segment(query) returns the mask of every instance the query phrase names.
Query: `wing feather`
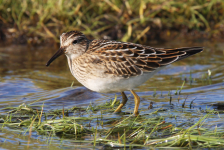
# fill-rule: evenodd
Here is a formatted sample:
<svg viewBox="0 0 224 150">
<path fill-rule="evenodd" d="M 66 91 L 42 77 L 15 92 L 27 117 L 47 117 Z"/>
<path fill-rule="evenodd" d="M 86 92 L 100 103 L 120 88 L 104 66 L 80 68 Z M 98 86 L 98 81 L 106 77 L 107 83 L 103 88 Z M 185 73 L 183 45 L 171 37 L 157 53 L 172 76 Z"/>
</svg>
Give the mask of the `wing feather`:
<svg viewBox="0 0 224 150">
<path fill-rule="evenodd" d="M 155 48 L 132 43 L 121 42 L 106 40 L 93 40 L 90 44 L 88 49 L 86 53 L 97 56 L 103 62 L 107 69 L 105 73 L 112 74 L 125 77 L 126 78 L 133 76 L 141 75 L 144 72 L 150 72 L 154 71 L 160 67 L 168 65 L 174 62 L 195 54 L 202 51 L 204 49 L 201 47 L 193 47 L 173 48 L 175 49 L 169 48 Z"/>
</svg>

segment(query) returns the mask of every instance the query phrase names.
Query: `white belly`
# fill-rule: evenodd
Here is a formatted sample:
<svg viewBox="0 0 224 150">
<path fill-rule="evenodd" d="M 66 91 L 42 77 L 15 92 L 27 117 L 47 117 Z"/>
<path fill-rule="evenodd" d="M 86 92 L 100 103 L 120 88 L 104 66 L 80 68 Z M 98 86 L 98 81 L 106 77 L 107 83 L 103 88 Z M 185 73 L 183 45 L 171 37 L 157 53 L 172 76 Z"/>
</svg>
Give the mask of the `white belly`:
<svg viewBox="0 0 224 150">
<path fill-rule="evenodd" d="M 133 77 L 128 78 L 116 77 L 110 78 L 110 76 L 109 76 L 105 78 L 100 78 L 90 79 L 92 78 L 87 79 L 85 83 L 82 83 L 84 86 L 93 91 L 99 92 L 102 93 L 122 92 L 123 91 L 131 90 L 136 87 L 144 83 L 145 82 L 156 73 L 161 69 L 161 68 L 153 72 L 148 73 L 144 73 L 141 75 Z"/>
</svg>

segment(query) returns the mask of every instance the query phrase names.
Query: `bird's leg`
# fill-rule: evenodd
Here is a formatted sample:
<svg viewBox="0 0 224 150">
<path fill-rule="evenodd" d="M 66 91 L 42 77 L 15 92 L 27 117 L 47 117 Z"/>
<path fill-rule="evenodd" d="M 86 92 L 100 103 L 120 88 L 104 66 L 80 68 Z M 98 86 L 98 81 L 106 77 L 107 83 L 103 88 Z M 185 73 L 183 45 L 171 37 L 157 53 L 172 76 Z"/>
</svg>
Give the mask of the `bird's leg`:
<svg viewBox="0 0 224 150">
<path fill-rule="evenodd" d="M 138 113 L 139 115 L 138 110 L 140 102 L 140 99 L 138 95 L 132 90 L 130 90 L 134 97 L 135 104 L 134 113 L 137 117 Z"/>
<path fill-rule="evenodd" d="M 116 112 L 120 112 L 122 107 L 125 105 L 128 99 L 124 92 L 121 92 L 122 98 L 122 102 L 117 108 L 114 112 L 115 113 Z"/>
</svg>

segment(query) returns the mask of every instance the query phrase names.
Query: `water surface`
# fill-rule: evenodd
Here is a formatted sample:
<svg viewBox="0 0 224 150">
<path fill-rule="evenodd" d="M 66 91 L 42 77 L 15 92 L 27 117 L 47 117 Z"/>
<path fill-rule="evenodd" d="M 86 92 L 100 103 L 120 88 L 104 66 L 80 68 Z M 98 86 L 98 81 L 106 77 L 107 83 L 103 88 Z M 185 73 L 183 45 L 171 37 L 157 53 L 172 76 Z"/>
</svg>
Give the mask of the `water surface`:
<svg viewBox="0 0 224 150">
<path fill-rule="evenodd" d="M 61 56 L 57 59 L 48 67 L 45 66 L 46 63 L 57 50 L 57 47 L 30 47 L 24 46 L 13 45 L 9 46 L 4 46 L 0 48 L 0 108 L 1 114 L 5 114 L 7 112 L 3 108 L 11 106 L 20 106 L 22 103 L 36 105 L 42 105 L 44 102 L 44 106 L 45 111 L 66 108 L 71 108 L 75 106 L 86 108 L 90 103 L 94 105 L 100 104 L 115 98 L 113 94 L 108 94 L 93 92 L 84 87 L 72 76 L 68 67 L 66 58 L 65 56 Z M 142 85 L 135 89 L 138 94 L 141 98 L 140 113 L 142 115 L 149 113 L 148 107 L 151 101 L 153 104 L 154 108 L 163 108 L 167 110 L 162 113 L 173 113 L 179 115 L 175 110 L 181 107 L 182 103 L 186 99 L 186 106 L 188 107 L 193 99 L 194 100 L 193 104 L 194 110 L 187 108 L 189 112 L 193 111 L 197 112 L 197 109 L 204 109 L 207 107 L 223 112 L 224 108 L 216 104 L 224 103 L 224 56 L 223 43 L 213 43 L 205 41 L 195 42 L 197 43 L 174 41 L 171 43 L 162 43 L 149 46 L 162 47 L 170 47 L 201 46 L 205 47 L 203 52 L 195 55 L 183 60 L 176 62 L 162 70 Z M 11 129 L 4 128 L 0 137 L 3 142 L 5 137 L 9 137 L 7 142 L 15 144 L 16 142 L 21 141 L 22 137 L 17 137 L 18 135 L 10 136 Z M 133 97 L 129 91 L 126 92 L 129 99 L 124 110 L 124 111 L 132 113 L 134 106 Z M 220 113 L 221 118 L 214 118 L 215 125 L 223 126 L 222 120 L 224 116 Z M 185 83 L 181 92 L 181 95 L 175 95 L 176 90 L 180 88 L 185 80 Z M 172 97 L 172 107 L 170 107 L 170 94 Z M 121 98 L 120 93 L 117 93 L 119 101 Z M 211 72 L 211 76 L 208 78 L 208 72 Z M 24 139 L 24 143 L 26 143 L 28 139 Z M 35 142 L 33 142 L 33 146 L 36 147 Z M 64 141 L 71 144 L 71 141 Z M 116 115 L 112 114 L 111 116 L 116 117 Z M 183 118 L 182 122 L 187 120 Z M 198 118 L 197 114 L 194 118 Z M 35 136 L 31 138 L 35 140 Z M 168 120 L 172 122 L 172 119 Z"/>
</svg>

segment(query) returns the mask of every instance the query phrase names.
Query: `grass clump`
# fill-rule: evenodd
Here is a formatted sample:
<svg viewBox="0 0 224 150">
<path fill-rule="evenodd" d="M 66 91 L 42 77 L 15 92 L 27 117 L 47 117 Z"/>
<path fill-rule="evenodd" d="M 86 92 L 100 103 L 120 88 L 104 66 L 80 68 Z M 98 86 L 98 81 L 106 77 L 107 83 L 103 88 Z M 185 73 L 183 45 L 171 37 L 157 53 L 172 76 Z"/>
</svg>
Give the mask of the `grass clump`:
<svg viewBox="0 0 224 150">
<path fill-rule="evenodd" d="M 38 111 L 38 109 L 33 109 L 29 106 L 23 104 L 16 108 L 15 109 L 14 107 L 12 111 L 9 111 L 9 114 L 5 116 L 2 116 L 2 127 L 7 126 L 11 128 L 27 127 L 27 129 L 24 135 L 29 129 L 31 133 L 31 131 L 35 131 L 42 135 L 46 135 L 69 136 L 73 135 L 72 136 L 86 133 L 91 131 L 84 128 L 82 125 L 78 124 L 76 120 L 81 120 L 84 118 L 80 117 L 71 117 L 65 116 L 65 114 L 64 110 L 58 110 L 46 112 L 43 112 L 43 105 L 41 111 Z M 68 114 L 71 110 L 67 110 Z M 89 119 L 84 119 L 87 120 Z"/>
<path fill-rule="evenodd" d="M 92 104 L 86 108 L 76 108 L 58 110 L 44 111 L 44 105 L 38 107 L 36 106 L 28 106 L 24 104 L 16 108 L 9 108 L 12 109 L 7 115 L 1 115 L 1 121 L 0 121 L 2 128 L 7 126 L 10 129 L 17 130 L 26 129 L 24 133 L 26 135 L 28 132 L 31 137 L 32 132 L 36 132 L 40 135 L 49 136 L 49 139 L 56 136 L 64 140 L 69 139 L 74 141 L 72 142 L 91 143 L 94 148 L 102 144 L 106 147 L 128 148 L 159 147 L 157 148 L 167 147 L 165 148 L 173 147 L 202 148 L 212 148 L 224 146 L 224 138 L 223 140 L 224 130 L 220 127 L 210 128 L 215 124 L 209 124 L 209 120 L 216 116 L 218 112 L 206 108 L 206 110 L 201 110 L 200 114 L 196 116 L 189 113 L 186 107 L 177 108 L 170 113 L 165 112 L 163 108 L 156 108 L 149 109 L 147 113 L 140 113 L 140 115 L 136 117 L 129 113 L 114 114 L 112 113 L 118 103 L 115 102 L 117 98 L 116 96 L 115 100 L 107 102 L 104 104 L 94 106 Z"/>
<path fill-rule="evenodd" d="M 184 32 L 184 34 L 193 31 L 193 33 L 197 33 L 197 31 L 202 31 L 206 33 L 201 36 L 214 37 L 223 37 L 224 3 L 224 1 L 220 0 L 201 1 L 201 0 L 192 1 L 162 0 L 158 1 L 154 0 L 142 0 L 138 1 L 132 0 L 127 1 L 107 0 L 100 1 L 94 0 L 87 1 L 85 0 L 79 0 L 75 1 L 63 0 L 58 1 L 50 0 L 43 1 L 39 0 L 32 1 L 28 0 L 19 1 L 15 0 L 2 0 L 0 3 L 0 19 L 1 39 L 4 40 L 6 34 L 10 35 L 20 43 L 40 44 L 40 43 L 52 41 L 59 42 L 59 34 L 72 30 L 78 30 L 82 31 L 89 36 L 95 38 L 101 38 L 118 39 L 124 41 L 131 41 L 145 43 L 151 39 L 163 40 L 170 39 L 170 35 L 174 32 Z"/>
</svg>

